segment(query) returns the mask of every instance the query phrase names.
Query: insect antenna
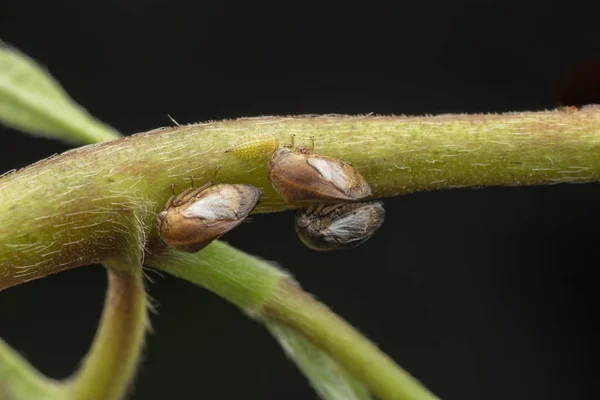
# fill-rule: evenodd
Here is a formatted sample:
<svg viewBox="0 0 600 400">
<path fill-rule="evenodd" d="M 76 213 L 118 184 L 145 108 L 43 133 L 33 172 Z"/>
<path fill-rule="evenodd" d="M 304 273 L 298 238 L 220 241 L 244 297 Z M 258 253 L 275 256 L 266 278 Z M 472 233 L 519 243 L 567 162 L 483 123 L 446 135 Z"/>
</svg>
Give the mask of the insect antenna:
<svg viewBox="0 0 600 400">
<path fill-rule="evenodd" d="M 209 184 L 211 184 L 212 185 L 217 176 L 219 171 L 220 171 L 221 167 L 222 166 L 217 165 L 215 170 L 209 182 Z"/>
</svg>

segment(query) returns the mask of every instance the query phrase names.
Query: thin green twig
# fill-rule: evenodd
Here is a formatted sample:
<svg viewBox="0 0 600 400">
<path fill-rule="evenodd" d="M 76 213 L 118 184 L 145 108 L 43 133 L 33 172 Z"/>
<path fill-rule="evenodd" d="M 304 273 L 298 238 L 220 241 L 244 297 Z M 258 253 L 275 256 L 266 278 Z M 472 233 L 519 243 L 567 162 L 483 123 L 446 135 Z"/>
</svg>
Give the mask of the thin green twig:
<svg viewBox="0 0 600 400">
<path fill-rule="evenodd" d="M 148 265 L 206 288 L 235 304 L 251 316 L 260 320 L 274 320 L 302 335 L 365 383 L 369 389 L 383 400 L 433 400 L 435 396 L 347 323 L 305 292 L 285 273 L 269 263 L 249 255 L 221 242 L 215 242 L 200 252 L 193 254 L 170 251 L 162 252 L 157 247 L 145 261 Z"/>
<path fill-rule="evenodd" d="M 64 399 L 83 400 L 118 400 L 122 398 L 132 382 L 142 348 L 144 335 L 147 323 L 146 306 L 146 298 L 141 269 L 138 264 L 137 268 L 126 270 L 108 269 L 109 282 L 104 311 L 92 346 L 83 362 L 82 367 L 63 385 Z"/>
<path fill-rule="evenodd" d="M 61 392 L 60 383 L 46 377 L 40 373 L 33 367 L 21 356 L 7 344 L 0 339 L 0 399 L 5 400 L 35 400 L 58 399 Z"/>
</svg>

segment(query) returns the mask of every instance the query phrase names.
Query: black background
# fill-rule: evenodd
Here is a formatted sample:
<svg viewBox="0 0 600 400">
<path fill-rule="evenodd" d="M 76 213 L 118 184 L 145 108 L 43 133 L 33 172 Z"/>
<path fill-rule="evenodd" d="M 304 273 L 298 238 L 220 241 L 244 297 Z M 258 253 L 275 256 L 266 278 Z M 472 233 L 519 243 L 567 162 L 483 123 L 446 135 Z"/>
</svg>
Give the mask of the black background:
<svg viewBox="0 0 600 400">
<path fill-rule="evenodd" d="M 94 1 L 0 0 L 0 37 L 44 64 L 74 98 L 96 116 L 128 134 L 171 124 L 167 113 L 182 123 L 246 116 L 313 113 L 383 113 L 405 114 L 520 111 L 552 108 L 561 103 L 599 101 L 600 19 L 598 2 L 556 1 L 399 1 L 384 5 L 373 2 L 207 2 L 152 0 Z M 368 336 L 400 364 L 444 399 L 598 399 L 595 369 L 598 336 L 591 323 L 597 318 L 595 272 L 599 259 L 600 190 L 593 184 L 518 188 L 467 189 L 416 194 L 387 200 L 388 221 L 373 239 L 354 251 L 320 254 L 304 248 L 292 230 L 292 213 L 261 215 L 228 234 L 224 239 L 240 248 L 285 266 L 305 287 Z M 214 295 L 181 280 L 155 274 L 149 291 L 159 304 L 159 314 L 151 316 L 155 332 L 148 337 L 144 363 L 135 385 L 133 399 L 312 399 L 317 396 L 263 328 Z M 99 266 L 81 268 L 0 292 L 0 335 L 45 373 L 56 378 L 69 376 L 90 344 L 103 302 L 105 275 Z M 26 136 L 0 126 L 0 173 L 68 149 L 62 143 Z"/>
</svg>

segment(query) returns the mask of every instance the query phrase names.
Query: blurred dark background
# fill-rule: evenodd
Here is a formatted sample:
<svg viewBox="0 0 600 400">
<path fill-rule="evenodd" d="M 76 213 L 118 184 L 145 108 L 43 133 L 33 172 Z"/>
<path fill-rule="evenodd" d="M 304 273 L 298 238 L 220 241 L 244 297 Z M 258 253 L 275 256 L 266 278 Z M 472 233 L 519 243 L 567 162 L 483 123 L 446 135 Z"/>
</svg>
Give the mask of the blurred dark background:
<svg viewBox="0 0 600 400">
<path fill-rule="evenodd" d="M 314 113 L 363 113 L 404 114 L 523 111 L 600 101 L 600 6 L 598 1 L 484 1 L 356 2 L 207 2 L 152 0 L 91 1 L 1 0 L 0 5 L 0 37 L 45 65 L 75 99 L 98 117 L 127 134 L 169 125 L 168 113 L 181 123 L 247 116 Z M 598 296 L 593 275 L 600 259 L 600 217 L 598 184 L 518 188 L 469 189 L 415 194 L 385 201 L 389 219 L 379 233 L 362 247 L 346 252 L 321 254 L 305 249 L 292 230 L 292 213 L 261 215 L 224 237 L 237 247 L 285 266 L 305 287 L 364 333 L 443 399 L 598 399 L 596 369 L 598 340 L 592 328 Z M 263 328 L 214 295 L 176 278 L 154 274 L 149 293 L 160 303 L 132 399 L 313 399 L 317 396 Z M 0 336 L 24 354 L 33 364 L 51 377 L 64 378 L 73 371 L 92 339 L 103 302 L 106 275 L 100 267 L 92 265 L 0 292 Z M 23 135 L 0 126 L 0 173 L 68 149 L 67 145 Z"/>
</svg>

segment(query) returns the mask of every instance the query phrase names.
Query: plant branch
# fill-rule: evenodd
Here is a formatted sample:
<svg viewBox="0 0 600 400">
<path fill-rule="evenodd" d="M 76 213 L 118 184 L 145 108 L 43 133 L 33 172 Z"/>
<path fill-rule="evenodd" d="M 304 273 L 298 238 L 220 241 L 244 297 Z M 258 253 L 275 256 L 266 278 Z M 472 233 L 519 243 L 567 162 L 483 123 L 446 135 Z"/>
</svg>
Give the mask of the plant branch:
<svg viewBox="0 0 600 400">
<path fill-rule="evenodd" d="M 50 379 L 41 374 L 24 359 L 13 349 L 0 339 L 0 399 L 7 400 L 44 400 L 57 398 L 56 394 L 60 393 L 60 386 L 59 382 Z"/>
<path fill-rule="evenodd" d="M 143 345 L 143 338 L 147 322 L 145 289 L 143 283 L 141 267 L 139 266 L 128 270 L 108 268 L 108 287 L 104 310 L 94 342 L 79 371 L 65 383 L 63 390 L 66 398 L 81 400 L 117 400 L 122 398 L 132 381 Z"/>
<path fill-rule="evenodd" d="M 350 325 L 308 294 L 300 289 L 298 285 L 290 281 L 281 281 L 269 299 L 264 305 L 264 313 L 270 317 L 302 334 L 318 347 L 322 349 L 367 385 L 374 394 L 383 400 L 426 399 L 435 399 L 436 397 L 367 339 L 359 333 Z"/>
<path fill-rule="evenodd" d="M 165 272 L 193 283 L 209 290 L 237 306 L 251 316 L 261 315 L 263 305 L 272 294 L 280 281 L 289 279 L 289 275 L 282 270 L 259 258 L 236 249 L 221 241 L 216 241 L 197 253 L 186 253 L 166 248 L 160 242 L 156 241 L 150 245 L 150 253 L 145 260 L 145 265 Z"/>
<path fill-rule="evenodd" d="M 265 192 L 255 212 L 271 212 L 297 207 L 282 201 L 268 183 L 266 176 L 267 159 L 247 161 L 225 152 L 241 135 L 267 131 L 276 135 L 281 143 L 286 143 L 293 132 L 301 145 L 314 135 L 318 153 L 351 161 L 372 186 L 374 197 L 394 196 L 417 191 L 468 186 L 549 184 L 563 182 L 591 182 L 600 180 L 600 107 L 587 107 L 575 112 L 555 111 L 490 115 L 452 115 L 417 117 L 339 116 L 250 118 L 160 129 L 114 141 L 78 148 L 0 178 L 0 289 L 66 269 L 102 261 L 116 252 L 123 235 L 123 222 L 135 208 L 150 211 L 142 222 L 154 228 L 154 213 L 160 211 L 171 194 L 169 185 L 175 183 L 179 191 L 189 186 L 189 175 L 194 175 L 197 181 L 209 179 L 216 165 L 222 166 L 218 179 L 224 182 L 252 184 Z M 149 240 L 156 237 L 155 229 L 148 229 Z"/>
<path fill-rule="evenodd" d="M 302 335 L 365 383 L 369 389 L 383 400 L 428 400 L 437 398 L 352 327 L 306 293 L 286 274 L 268 263 L 233 248 L 221 242 L 215 242 L 200 252 L 194 254 L 171 251 L 161 251 L 155 247 L 146 261 L 148 265 L 209 289 L 233 303 L 250 315 L 260 320 L 275 321 L 294 330 Z"/>
<path fill-rule="evenodd" d="M 104 310 L 97 333 L 91 348 L 84 360 L 81 368 L 70 378 L 62 383 L 48 378 L 38 372 L 12 349 L 0 339 L 0 400 L 117 400 L 122 398 L 131 383 L 142 348 L 144 331 L 147 323 L 146 312 L 146 300 L 140 264 L 135 268 L 128 269 L 121 266 L 108 269 L 108 287 Z"/>
<path fill-rule="evenodd" d="M 373 398 L 363 383 L 348 372 L 329 356 L 296 331 L 274 320 L 265 319 L 265 326 L 278 341 L 288 356 L 293 360 L 309 381 L 322 400 L 372 400 Z"/>
</svg>

